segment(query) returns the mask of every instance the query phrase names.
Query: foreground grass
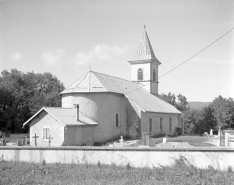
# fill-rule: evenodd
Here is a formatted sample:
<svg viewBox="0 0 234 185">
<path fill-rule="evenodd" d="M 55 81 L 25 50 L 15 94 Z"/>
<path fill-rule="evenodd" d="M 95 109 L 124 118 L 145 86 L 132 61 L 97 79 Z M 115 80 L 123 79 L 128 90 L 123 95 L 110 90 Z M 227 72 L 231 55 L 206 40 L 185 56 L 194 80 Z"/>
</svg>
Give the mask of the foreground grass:
<svg viewBox="0 0 234 185">
<path fill-rule="evenodd" d="M 126 184 L 178 184 L 176 185 L 185 184 L 232 184 L 234 180 L 234 174 L 230 168 L 225 172 L 217 171 L 212 168 L 204 169 L 198 169 L 186 163 L 187 162 L 183 158 L 176 160 L 174 166 L 150 169 L 146 168 L 133 168 L 129 165 L 122 167 L 118 167 L 114 165 L 107 166 L 99 163 L 96 165 L 68 164 L 40 164 L 12 162 L 0 161 L 0 185 L 11 184 L 109 184 L 119 184 L 117 185 Z"/>
</svg>

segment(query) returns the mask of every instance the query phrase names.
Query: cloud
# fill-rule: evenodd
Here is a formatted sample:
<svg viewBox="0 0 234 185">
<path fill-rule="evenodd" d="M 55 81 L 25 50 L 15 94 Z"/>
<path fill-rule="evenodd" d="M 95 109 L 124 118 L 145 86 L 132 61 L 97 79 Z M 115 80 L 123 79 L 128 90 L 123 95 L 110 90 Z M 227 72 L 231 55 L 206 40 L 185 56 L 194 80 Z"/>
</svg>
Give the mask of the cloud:
<svg viewBox="0 0 234 185">
<path fill-rule="evenodd" d="M 66 53 L 67 52 L 63 49 L 58 49 L 54 52 L 46 52 L 41 55 L 41 60 L 45 62 L 46 64 L 50 66 L 54 65 L 58 64 L 57 65 L 61 63 Z"/>
<path fill-rule="evenodd" d="M 76 64 L 79 65 L 84 65 L 90 61 L 91 60 L 92 60 L 91 56 L 88 55 L 84 53 L 80 52 L 76 55 Z"/>
<path fill-rule="evenodd" d="M 13 61 L 17 61 L 21 59 L 23 56 L 23 55 L 18 52 L 14 54 L 11 58 Z"/>
<path fill-rule="evenodd" d="M 74 66 L 72 68 L 88 64 L 95 60 L 96 62 L 97 60 L 104 61 L 112 61 L 117 58 L 119 58 L 125 55 L 129 49 L 131 47 L 127 46 L 123 47 L 117 46 L 116 45 L 112 46 L 107 44 L 99 44 L 94 47 L 87 52 L 86 53 L 82 52 L 79 52 L 74 55 L 69 55 L 68 57 L 66 50 L 62 49 L 58 49 L 54 51 L 44 52 L 41 56 L 41 60 L 46 64 L 49 66 L 59 67 L 61 69 L 67 69 L 72 67 L 70 66 Z"/>
<path fill-rule="evenodd" d="M 117 46 L 113 46 L 106 44 L 99 44 L 101 45 L 97 45 L 93 48 L 87 53 L 85 53 L 79 52 L 76 56 L 76 64 L 79 65 L 84 65 L 93 60 L 97 60 L 110 61 L 114 59 L 125 55 L 129 49 L 129 47 L 128 46 L 122 47 Z"/>
</svg>

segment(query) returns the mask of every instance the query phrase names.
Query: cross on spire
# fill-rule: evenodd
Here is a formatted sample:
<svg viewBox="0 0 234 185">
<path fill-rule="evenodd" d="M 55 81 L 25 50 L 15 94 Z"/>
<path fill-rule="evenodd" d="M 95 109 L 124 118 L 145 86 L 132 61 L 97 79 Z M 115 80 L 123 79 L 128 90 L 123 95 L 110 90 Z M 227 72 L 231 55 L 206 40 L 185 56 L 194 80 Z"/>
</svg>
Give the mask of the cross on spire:
<svg viewBox="0 0 234 185">
<path fill-rule="evenodd" d="M 146 29 L 146 25 L 144 24 L 143 28 L 144 26 L 144 29 Z"/>
</svg>

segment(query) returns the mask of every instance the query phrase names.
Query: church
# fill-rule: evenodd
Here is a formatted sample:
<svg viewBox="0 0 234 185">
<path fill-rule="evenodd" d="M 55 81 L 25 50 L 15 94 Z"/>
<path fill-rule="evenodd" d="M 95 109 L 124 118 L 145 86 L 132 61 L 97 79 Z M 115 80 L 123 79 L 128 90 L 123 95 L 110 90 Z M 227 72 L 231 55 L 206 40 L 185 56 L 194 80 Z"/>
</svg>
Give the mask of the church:
<svg viewBox="0 0 234 185">
<path fill-rule="evenodd" d="M 141 138 L 142 132 L 149 132 L 151 137 L 163 134 L 172 135 L 183 132 L 182 114 L 173 106 L 162 99 L 158 92 L 158 69 L 161 62 L 156 58 L 145 28 L 136 54 L 129 62 L 131 66 L 131 81 L 96 72 L 90 70 L 71 85 L 61 92 L 61 97 L 62 107 L 45 107 L 40 110 L 27 121 L 23 125 L 30 124 L 30 144 L 33 146 L 65 146 L 92 145 L 113 140 L 122 137 L 128 138 L 137 139 Z"/>
</svg>

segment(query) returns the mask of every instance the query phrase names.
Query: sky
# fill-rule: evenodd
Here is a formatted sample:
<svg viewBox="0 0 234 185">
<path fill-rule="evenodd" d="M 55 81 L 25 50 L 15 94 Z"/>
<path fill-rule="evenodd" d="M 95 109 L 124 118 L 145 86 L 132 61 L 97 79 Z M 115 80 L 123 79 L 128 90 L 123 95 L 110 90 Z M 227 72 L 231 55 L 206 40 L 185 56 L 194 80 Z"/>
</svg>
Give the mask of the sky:
<svg viewBox="0 0 234 185">
<path fill-rule="evenodd" d="M 54 75 L 67 87 L 90 70 L 98 72 L 125 79 L 130 80 L 130 65 L 127 61 L 134 57 L 144 30 L 144 24 L 157 59 L 162 63 L 159 67 L 159 77 L 188 59 L 234 27 L 234 0 L 170 0 L 166 1 L 158 0 L 74 0 L 0 0 L 0 71 L 16 69 L 25 73 L 30 72 L 40 73 L 49 72 Z M 226 98 L 234 96 L 234 30 L 233 30 L 207 49 L 178 68 L 159 79 L 159 94 L 163 93 L 167 94 L 170 92 L 176 95 L 181 94 L 185 96 L 188 101 L 197 101 L 210 102 L 220 95 Z"/>
</svg>

